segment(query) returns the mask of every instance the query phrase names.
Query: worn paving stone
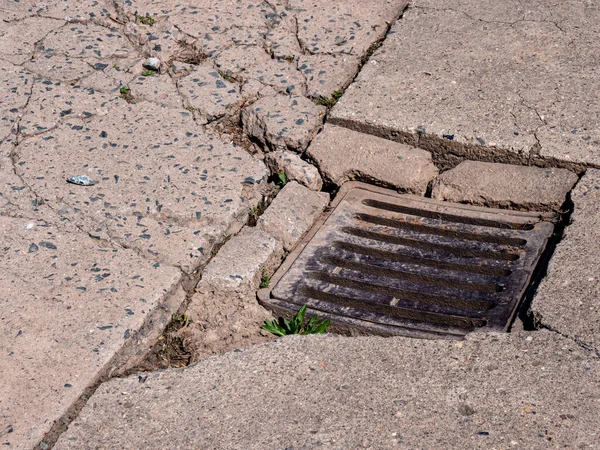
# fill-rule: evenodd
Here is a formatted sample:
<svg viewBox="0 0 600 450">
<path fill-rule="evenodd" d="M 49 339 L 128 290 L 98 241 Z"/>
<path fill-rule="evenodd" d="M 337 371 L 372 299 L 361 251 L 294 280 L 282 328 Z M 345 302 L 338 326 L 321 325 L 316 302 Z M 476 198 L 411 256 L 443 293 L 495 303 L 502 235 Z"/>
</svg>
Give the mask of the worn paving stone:
<svg viewBox="0 0 600 450">
<path fill-rule="evenodd" d="M 252 66 L 242 72 L 240 77 L 244 80 L 255 79 L 265 85 L 270 86 L 278 92 L 282 94 L 301 95 L 305 95 L 306 91 L 306 83 L 304 77 L 297 69 L 296 65 L 292 61 L 271 59 L 266 62 L 262 62 Z"/>
<path fill-rule="evenodd" d="M 326 98 L 332 97 L 333 93 L 345 89 L 352 81 L 358 70 L 361 59 L 358 55 L 313 55 L 301 56 L 298 60 L 298 70 L 304 74 L 307 86 L 307 95 L 313 99 Z"/>
<path fill-rule="evenodd" d="M 307 151 L 307 156 L 315 162 L 324 178 L 329 182 L 340 185 L 349 180 L 358 180 L 369 181 L 388 186 L 404 191 L 424 195 L 428 184 L 439 172 L 433 164 L 429 152 L 385 139 L 361 133 L 333 125 L 327 124 L 311 143 Z"/>
<path fill-rule="evenodd" d="M 491 0 L 473 3 L 460 0 L 420 0 L 413 2 L 400 21 L 395 23 L 383 46 L 371 59 L 330 114 L 332 122 L 413 143 L 451 159 L 453 154 L 493 157 L 497 162 L 520 163 L 542 159 L 559 161 L 566 165 L 576 163 L 600 165 L 600 126 L 599 113 L 589 93 L 600 90 L 600 77 L 596 69 L 599 56 L 596 37 L 600 30 L 600 10 L 596 4 L 574 1 L 550 5 L 542 1 L 522 3 L 516 0 L 499 3 Z"/>
<path fill-rule="evenodd" d="M 202 273 L 202 278 L 198 285 L 198 289 L 207 289 L 219 291 L 236 292 L 257 289 L 261 278 L 261 270 L 269 265 L 270 261 L 275 258 L 277 254 L 283 255 L 281 244 L 273 237 L 256 227 L 245 227 L 241 232 L 229 240 L 221 247 L 216 255 L 205 268 Z"/>
<path fill-rule="evenodd" d="M 599 444 L 600 409 L 598 388 L 600 365 L 599 359 L 568 340 L 548 331 L 534 333 L 492 334 L 473 334 L 464 342 L 372 337 L 349 338 L 329 336 L 292 336 L 246 350 L 208 358 L 186 369 L 149 374 L 144 383 L 140 383 L 137 376 L 112 380 L 102 385 L 56 445 L 57 450 L 76 449 L 98 445 L 128 449 L 144 449 L 164 446 L 182 448 L 308 448 L 319 447 L 335 449 L 362 448 L 545 448 L 550 447 L 593 448 Z M 286 408 L 273 408 L 284 403 Z"/>
<path fill-rule="evenodd" d="M 322 179 L 317 168 L 305 161 L 297 154 L 287 151 L 276 151 L 265 154 L 265 162 L 274 174 L 283 171 L 288 180 L 293 180 L 313 190 L 318 191 L 322 190 L 323 184 Z"/>
<path fill-rule="evenodd" d="M 123 362 L 143 348 L 140 342 L 157 338 L 170 315 L 184 299 L 183 291 L 174 291 L 182 273 L 176 269 L 144 260 L 131 251 L 109 246 L 92 240 L 69 223 L 58 223 L 58 216 L 31 213 L 29 218 L 0 217 L 1 254 L 0 263 L 0 284 L 3 294 L 0 304 L 0 379 L 0 396 L 2 443 L 10 448 L 33 448 L 50 429 L 53 423 L 66 416 L 69 408 L 100 376 L 105 376 L 116 367 L 115 355 Z"/>
<path fill-rule="evenodd" d="M 221 52 L 215 59 L 215 62 L 220 69 L 226 73 L 236 76 L 246 69 L 252 66 L 262 67 L 260 66 L 267 63 L 272 60 L 270 56 L 262 47 L 252 46 L 235 46 Z"/>
<path fill-rule="evenodd" d="M 541 211 L 552 210 L 558 211 L 565 201 L 567 194 L 578 180 L 578 175 L 566 169 L 544 168 L 472 161 L 464 161 L 455 168 L 441 174 L 434 181 L 432 191 L 432 198 L 460 203 L 469 203 L 504 208 Z"/>
<path fill-rule="evenodd" d="M 190 73 L 177 81 L 178 88 L 181 94 L 184 98 L 184 103 L 198 111 L 201 117 L 208 121 L 224 116 L 228 108 L 240 102 L 241 100 L 237 84 L 231 82 L 222 77 L 216 69 L 211 64 L 205 64 L 194 66 Z"/>
<path fill-rule="evenodd" d="M 368 3 L 346 0 L 333 2 L 319 3 L 306 0 L 293 0 L 289 1 L 276 1 L 272 3 L 283 17 L 291 16 L 295 19 L 297 27 L 297 37 L 304 54 L 338 54 L 342 53 L 364 55 L 371 44 L 384 36 L 387 30 L 388 24 L 396 20 L 405 8 L 408 2 L 404 1 L 398 1 L 378 0 Z"/>
<path fill-rule="evenodd" d="M 316 192 L 295 182 L 291 181 L 284 186 L 277 196 L 258 220 L 257 226 L 282 242 L 285 250 L 290 251 L 311 227 L 327 205 L 329 201 L 329 194 L 322 192 Z"/>
<path fill-rule="evenodd" d="M 127 84 L 131 90 L 131 94 L 137 99 L 141 99 L 153 102 L 170 107 L 183 109 L 183 99 L 178 90 L 175 81 L 169 76 L 165 74 L 164 75 L 138 76 Z"/>
<path fill-rule="evenodd" d="M 194 361 L 212 354 L 263 342 L 269 339 L 268 335 L 260 329 L 265 320 L 271 318 L 271 314 L 257 303 L 256 293 L 264 271 L 271 275 L 279 265 L 283 255 L 283 245 L 272 236 L 256 227 L 246 227 L 238 234 L 226 242 L 202 272 L 202 279 L 198 284 L 186 311 L 190 323 L 182 332 L 187 351 L 191 352 Z"/>
<path fill-rule="evenodd" d="M 600 171 L 590 169 L 578 183 L 571 195 L 574 207 L 570 223 L 565 229 L 564 236 L 557 246 L 550 262 L 547 274 L 540 284 L 531 306 L 534 319 L 539 325 L 555 330 L 565 336 L 571 337 L 581 344 L 594 349 L 600 356 L 600 280 L 598 276 L 597 261 L 600 250 Z"/>
<path fill-rule="evenodd" d="M 247 218 L 248 210 L 259 201 L 261 184 L 267 175 L 266 167 L 242 149 L 206 136 L 200 132 L 188 112 L 143 102 L 135 105 L 127 105 L 106 115 L 93 117 L 87 122 L 74 119 L 53 131 L 25 141 L 18 146 L 18 172 L 39 197 L 54 208 L 63 217 L 72 220 L 93 235 L 114 241 L 143 253 L 146 257 L 181 267 L 184 271 L 191 271 L 209 258 L 211 246 L 225 235 L 238 230 Z M 66 182 L 67 177 L 85 175 L 99 183 L 91 187 L 77 186 Z"/>
<path fill-rule="evenodd" d="M 311 140 L 321 127 L 326 108 L 315 104 L 304 97 L 298 96 L 286 96 L 279 95 L 260 99 L 242 111 L 243 130 L 250 136 L 255 138 L 272 150 L 290 150 L 303 151 L 307 147 Z"/>
</svg>

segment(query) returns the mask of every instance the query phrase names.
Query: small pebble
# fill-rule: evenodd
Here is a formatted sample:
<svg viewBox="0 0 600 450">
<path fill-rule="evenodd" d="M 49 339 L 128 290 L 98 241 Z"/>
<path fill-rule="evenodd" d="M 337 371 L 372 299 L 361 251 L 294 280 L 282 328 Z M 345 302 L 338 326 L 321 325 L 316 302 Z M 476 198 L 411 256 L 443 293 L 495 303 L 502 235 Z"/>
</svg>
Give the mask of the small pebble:
<svg viewBox="0 0 600 450">
<path fill-rule="evenodd" d="M 91 186 L 96 184 L 99 182 L 92 180 L 84 175 L 79 175 L 77 176 L 69 177 L 67 180 L 68 183 L 74 184 L 82 186 Z"/>
<path fill-rule="evenodd" d="M 158 58 L 154 57 L 153 57 L 146 59 L 143 63 L 143 67 L 150 70 L 159 71 L 161 62 Z"/>
</svg>

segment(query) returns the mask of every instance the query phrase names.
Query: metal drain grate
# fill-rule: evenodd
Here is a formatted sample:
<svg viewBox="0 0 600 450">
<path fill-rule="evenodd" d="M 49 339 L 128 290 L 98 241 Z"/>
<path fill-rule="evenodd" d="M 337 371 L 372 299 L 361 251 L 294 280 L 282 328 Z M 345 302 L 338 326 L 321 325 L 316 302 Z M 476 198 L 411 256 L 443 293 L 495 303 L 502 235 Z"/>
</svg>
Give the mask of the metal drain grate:
<svg viewBox="0 0 600 450">
<path fill-rule="evenodd" d="M 404 195 L 360 183 L 346 183 L 336 198 L 333 212 L 317 224 L 300 245 L 288 258 L 272 279 L 273 288 L 260 291 L 259 297 L 262 303 L 280 313 L 290 314 L 304 304 L 321 316 L 329 317 L 337 328 L 349 328 L 359 332 L 389 335 L 409 335 L 418 337 L 461 336 L 477 329 L 506 330 L 525 290 L 537 262 L 554 228 L 549 214 L 515 212 L 441 202 L 412 195 Z"/>
</svg>

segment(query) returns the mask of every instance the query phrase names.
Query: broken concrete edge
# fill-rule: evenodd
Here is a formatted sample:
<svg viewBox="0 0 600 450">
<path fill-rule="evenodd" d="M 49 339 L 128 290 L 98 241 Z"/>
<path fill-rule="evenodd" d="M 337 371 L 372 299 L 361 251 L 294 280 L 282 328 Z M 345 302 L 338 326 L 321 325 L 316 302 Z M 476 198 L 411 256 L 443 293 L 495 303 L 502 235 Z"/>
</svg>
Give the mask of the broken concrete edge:
<svg viewBox="0 0 600 450">
<path fill-rule="evenodd" d="M 567 195 L 573 188 L 578 179 L 576 174 L 566 169 L 554 168 L 541 168 L 533 166 L 522 166 L 466 160 L 455 167 L 437 176 L 433 181 L 431 193 L 431 197 L 435 199 L 457 203 L 479 204 L 493 208 L 498 208 L 514 210 L 553 211 L 560 212 L 567 199 Z"/>
<path fill-rule="evenodd" d="M 598 300 L 598 290 L 594 285 L 593 269 L 585 271 L 584 261 L 588 261 L 588 268 L 595 265 L 585 253 L 588 248 L 592 256 L 597 245 L 593 233 L 598 228 L 594 226 L 593 219 L 598 216 L 591 211 L 587 211 L 584 199 L 589 192 L 600 189 L 597 185 L 592 187 L 600 177 L 600 171 L 591 168 L 575 185 L 566 200 L 570 205 L 570 211 L 559 225 L 553 238 L 552 254 L 548 256 L 543 272 L 538 279 L 536 285 L 530 286 L 531 292 L 524 312 L 533 330 L 546 329 L 572 341 L 582 348 L 600 357 L 600 346 L 598 342 L 598 326 L 594 330 L 595 315 L 593 309 Z M 592 219 L 592 224 L 585 223 L 585 219 Z M 594 204 L 593 198 L 588 203 Z"/>
<path fill-rule="evenodd" d="M 232 234 L 239 234 L 246 226 L 238 221 L 234 221 L 225 233 L 222 240 L 214 242 L 211 250 L 211 256 L 206 263 L 187 274 L 181 267 L 176 267 L 181 273 L 179 280 L 164 294 L 162 303 L 147 316 L 142 326 L 99 372 L 75 402 L 64 411 L 52 424 L 50 429 L 37 446 L 41 448 L 52 448 L 61 435 L 78 415 L 98 387 L 103 383 L 113 378 L 122 378 L 138 372 L 142 362 L 152 350 L 154 345 L 164 333 L 169 324 L 174 320 L 174 316 L 184 314 L 190 302 L 194 287 L 198 281 L 202 271 L 218 253 L 212 253 L 216 249 L 220 248 L 228 241 Z M 109 245 L 127 249 L 127 247 L 111 240 L 105 242 Z M 141 252 L 135 252 L 148 261 L 155 261 Z"/>
<path fill-rule="evenodd" d="M 132 336 L 124 346 L 120 348 L 98 373 L 95 378 L 75 402 L 62 413 L 60 418 L 56 419 L 47 433 L 36 447 L 43 448 L 52 448 L 62 434 L 83 408 L 91 396 L 100 385 L 112 378 L 126 376 L 147 354 L 150 349 L 151 343 L 156 341 L 163 332 L 166 326 L 185 300 L 186 293 L 181 285 L 181 279 L 175 284 L 163 295 L 163 302 L 148 315 L 139 331 Z"/>
<path fill-rule="evenodd" d="M 551 158 L 541 158 L 531 153 L 519 155 L 503 148 L 481 145 L 477 145 L 461 143 L 426 133 L 402 131 L 395 130 L 390 127 L 338 117 L 331 113 L 328 117 L 328 123 L 360 132 L 429 151 L 432 155 L 434 164 L 443 172 L 456 166 L 465 160 L 469 160 L 527 166 L 535 166 L 545 168 L 562 168 L 567 169 L 579 175 L 585 172 L 586 168 L 600 168 L 598 165 L 577 163 Z"/>
<path fill-rule="evenodd" d="M 438 175 L 438 169 L 434 166 L 430 152 L 368 134 L 329 124 L 325 124 L 323 130 L 312 141 L 306 152 L 306 156 L 318 166 L 323 176 L 330 184 L 338 186 L 349 180 L 358 180 L 403 192 L 424 195 L 427 191 L 427 187 L 430 181 Z"/>
</svg>

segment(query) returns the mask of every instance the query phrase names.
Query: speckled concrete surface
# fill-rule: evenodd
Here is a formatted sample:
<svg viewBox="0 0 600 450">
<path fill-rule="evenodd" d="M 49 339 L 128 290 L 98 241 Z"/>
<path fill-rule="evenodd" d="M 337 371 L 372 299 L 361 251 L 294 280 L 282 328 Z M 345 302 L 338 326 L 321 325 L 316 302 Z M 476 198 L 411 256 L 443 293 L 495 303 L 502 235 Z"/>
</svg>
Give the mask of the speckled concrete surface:
<svg viewBox="0 0 600 450">
<path fill-rule="evenodd" d="M 549 328 L 574 339 L 582 345 L 592 349 L 600 356 L 600 280 L 597 268 L 599 251 L 600 223 L 600 170 L 589 170 L 578 183 L 571 196 L 575 206 L 569 225 L 566 227 L 563 239 L 558 245 L 549 266 L 547 276 L 540 285 L 531 306 L 534 319 L 541 326 Z"/>
<path fill-rule="evenodd" d="M 186 369 L 112 380 L 102 385 L 54 448 L 62 450 L 94 447 L 133 449 L 170 448 L 277 449 L 290 448 L 317 449 L 409 449 L 474 448 L 497 449 L 594 448 L 600 446 L 600 361 L 594 355 L 555 333 L 542 331 L 535 333 L 472 335 L 465 342 L 429 341 L 406 338 L 349 338 L 326 336 L 289 337 L 265 345 L 206 359 Z"/>
<path fill-rule="evenodd" d="M 421 150 L 343 130 L 328 145 L 307 154 L 330 109 L 406 7 L 406 0 L 336 1 L 201 0 L 189 4 L 167 0 L 43 0 L 0 3 L 0 250 L 0 325 L 0 443 L 19 449 L 51 445 L 79 412 L 77 400 L 91 388 L 139 362 L 186 299 L 197 323 L 196 357 L 266 340 L 256 328 L 268 314 L 252 295 L 260 273 L 280 258 L 280 245 L 289 251 L 329 202 L 318 173 L 305 159 L 319 162 L 321 173 L 332 184 L 357 176 L 420 194 L 437 171 L 430 158 L 480 155 L 468 149 L 505 144 L 518 161 L 594 162 L 595 111 L 582 90 L 594 90 L 594 8 L 574 1 L 556 4 L 556 17 L 549 17 L 544 5 L 536 3 L 525 11 L 507 6 L 492 8 L 457 0 L 454 8 L 441 11 L 421 0 L 404 24 L 419 19 L 412 37 L 418 41 L 433 19 L 476 36 L 487 26 L 492 32 L 484 47 L 495 54 L 510 54 L 529 70 L 545 74 L 540 83 L 519 91 L 514 121 L 500 108 L 497 117 L 483 114 L 475 137 L 464 146 L 462 129 L 429 141 L 437 127 L 420 123 L 406 133 Z M 596 358 L 580 348 L 590 345 L 587 339 L 545 331 L 531 336 L 475 336 L 464 344 L 467 356 L 447 342 L 323 339 L 291 340 L 202 362 L 187 371 L 149 375 L 148 389 L 181 376 L 171 398 L 146 406 L 147 421 L 121 433 L 133 402 L 118 405 L 129 386 L 115 395 L 111 386 L 137 384 L 138 378 L 113 381 L 100 389 L 58 446 L 158 448 L 179 445 L 255 448 L 320 445 L 332 448 L 407 446 L 439 447 L 439 443 L 493 447 L 598 444 Z M 444 59 L 428 53 L 438 45 L 426 34 L 428 49 L 398 41 L 400 22 L 332 113 L 351 105 L 365 80 L 378 86 L 360 110 L 384 118 L 387 110 L 372 107 L 383 95 L 387 106 L 401 96 L 413 107 L 424 107 L 406 86 L 396 84 L 383 58 L 391 45 L 403 54 L 390 64 L 434 91 L 436 70 L 410 71 Z M 267 177 L 282 169 L 311 189 L 290 181 L 252 229 L 229 242 L 267 246 L 265 252 L 223 251 L 215 278 L 238 275 L 253 280 L 242 290 L 217 289 L 210 283 L 195 284 L 220 243 L 238 232 L 268 194 Z M 188 393 L 225 408 L 214 426 L 206 410 L 187 420 L 197 410 Z M 272 403 L 293 402 L 294 419 L 259 408 L 266 397 Z M 222 392 L 235 392 L 245 405 L 223 402 L 212 376 L 232 379 Z M 237 253 L 250 259 L 236 270 L 222 260 Z M 510 39 L 509 52 L 497 52 L 495 33 Z M 80 175 L 94 181 L 87 187 L 66 181 Z M 479 106 L 496 98 L 480 86 Z M 143 66 L 149 56 L 160 59 L 157 72 Z M 577 83 L 567 84 L 561 76 L 568 65 Z M 549 327 L 569 327 L 545 312 Z M 519 82 L 515 71 L 506 71 L 508 85 Z M 397 167 L 384 161 L 389 157 L 411 163 Z M 332 379 L 311 378 L 317 369 L 330 374 Z M 463 377 L 462 366 L 473 367 L 474 378 Z M 456 50 L 455 40 L 443 38 L 442 44 Z M 389 405 L 390 384 L 399 397 Z M 444 100 L 446 106 L 461 99 L 459 94 Z M 539 59 L 527 60 L 532 45 Z M 300 385 L 309 394 L 295 398 Z M 326 396 L 327 407 L 313 409 Z M 293 420 L 309 424 L 299 431 Z M 495 68 L 485 57 L 482 67 Z M 494 23 L 498 15 L 510 23 Z M 593 296 L 583 304 L 593 308 Z M 346 399 L 346 391 L 361 402 Z"/>
<path fill-rule="evenodd" d="M 392 28 L 384 44 L 363 69 L 331 114 L 333 122 L 394 139 L 416 143 L 428 150 L 437 151 L 441 158 L 450 159 L 452 154 L 485 157 L 496 162 L 561 162 L 564 166 L 574 163 L 600 165 L 600 119 L 594 93 L 600 90 L 598 35 L 600 31 L 600 8 L 596 2 L 572 0 L 551 4 L 545 1 L 521 1 L 415 0 Z"/>
<path fill-rule="evenodd" d="M 352 81 L 370 45 L 380 38 L 407 5 L 402 1 L 376 0 L 364 6 L 345 0 L 322 4 L 300 0 L 272 3 L 250 0 L 204 0 L 191 4 L 169 1 L 45 0 L 1 3 L 0 54 L 0 218 L 2 258 L 0 262 L 0 287 L 5 295 L 0 303 L 1 336 L 0 387 L 0 442 L 14 448 L 32 448 L 49 432 L 47 445 L 77 412 L 72 406 L 87 389 L 142 357 L 186 297 L 193 298 L 194 283 L 220 241 L 238 232 L 261 201 L 270 169 L 253 154 L 259 141 L 264 152 L 276 148 L 303 151 L 324 122 L 326 107 L 314 104 Z M 222 295 L 218 302 L 200 302 L 197 317 L 222 315 L 223 337 L 237 326 L 233 312 L 242 304 Z M 281 112 L 275 123 L 269 111 L 255 121 L 255 144 L 241 138 L 241 115 L 256 111 L 257 100 Z M 293 154 L 298 178 L 320 191 L 321 185 L 317 170 Z M 268 315 L 253 299 L 252 327 Z M 142 63 L 149 57 L 160 58 L 159 71 L 151 71 Z M 85 175 L 94 184 L 83 186 L 67 182 L 68 178 Z M 232 332 L 235 344 L 251 343 L 243 333 Z M 299 214 L 293 218 L 305 227 L 310 222 Z"/>
</svg>

